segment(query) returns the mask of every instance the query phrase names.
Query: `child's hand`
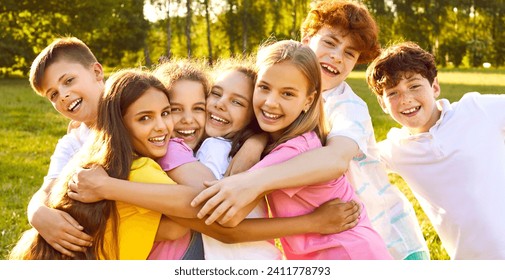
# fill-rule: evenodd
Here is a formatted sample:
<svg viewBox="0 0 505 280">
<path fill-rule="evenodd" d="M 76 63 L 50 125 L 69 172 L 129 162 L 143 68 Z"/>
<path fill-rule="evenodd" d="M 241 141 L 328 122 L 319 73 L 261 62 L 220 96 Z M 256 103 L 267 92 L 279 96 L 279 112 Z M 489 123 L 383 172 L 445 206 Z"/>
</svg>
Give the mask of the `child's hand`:
<svg viewBox="0 0 505 280">
<path fill-rule="evenodd" d="M 191 206 L 195 207 L 204 202 L 206 202 L 197 215 L 200 219 L 210 214 L 210 215 L 205 222 L 208 226 L 219 219 L 219 224 L 225 224 L 232 218 L 242 209 L 252 202 L 261 195 L 257 187 L 253 183 L 255 182 L 246 178 L 246 173 L 242 173 L 227 177 L 226 177 L 218 181 L 206 182 L 204 183 L 208 188 L 204 190 L 193 199 Z"/>
<path fill-rule="evenodd" d="M 314 228 L 321 234 L 327 234 L 338 233 L 353 228 L 359 222 L 361 210 L 362 210 L 361 204 L 354 201 L 344 202 L 337 198 L 326 202 L 314 210 L 311 214 L 311 219 L 314 223 Z"/>
<path fill-rule="evenodd" d="M 109 177 L 105 170 L 100 166 L 95 166 L 89 169 L 78 169 L 76 173 L 72 177 L 68 185 L 69 189 L 68 196 L 73 199 L 82 202 L 87 203 L 98 202 L 106 198 L 101 194 L 100 190 L 104 180 L 105 180 Z"/>
<path fill-rule="evenodd" d="M 66 212 L 59 210 L 42 206 L 37 212 L 32 219 L 32 225 L 46 241 L 50 245 L 59 252 L 70 257 L 74 256 L 73 252 L 83 252 L 91 245 L 92 237 L 83 232 L 82 226 Z"/>
</svg>

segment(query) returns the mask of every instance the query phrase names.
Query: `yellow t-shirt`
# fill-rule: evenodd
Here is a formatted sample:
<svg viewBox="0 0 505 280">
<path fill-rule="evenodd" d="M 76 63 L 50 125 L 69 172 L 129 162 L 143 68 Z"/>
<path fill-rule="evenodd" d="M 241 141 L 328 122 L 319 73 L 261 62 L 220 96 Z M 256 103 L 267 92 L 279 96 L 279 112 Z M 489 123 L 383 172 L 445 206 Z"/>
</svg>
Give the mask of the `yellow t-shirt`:
<svg viewBox="0 0 505 280">
<path fill-rule="evenodd" d="M 124 260 L 146 260 L 152 248 L 162 214 L 154 211 L 123 202 L 117 201 L 116 204 L 119 216 L 118 242 L 119 248 L 119 259 Z M 155 161 L 149 158 L 143 157 L 133 161 L 128 181 L 148 183 L 152 183 L 175 184 Z M 112 238 L 111 233 L 110 223 L 108 223 L 105 235 L 105 239 L 106 249 Z"/>
</svg>

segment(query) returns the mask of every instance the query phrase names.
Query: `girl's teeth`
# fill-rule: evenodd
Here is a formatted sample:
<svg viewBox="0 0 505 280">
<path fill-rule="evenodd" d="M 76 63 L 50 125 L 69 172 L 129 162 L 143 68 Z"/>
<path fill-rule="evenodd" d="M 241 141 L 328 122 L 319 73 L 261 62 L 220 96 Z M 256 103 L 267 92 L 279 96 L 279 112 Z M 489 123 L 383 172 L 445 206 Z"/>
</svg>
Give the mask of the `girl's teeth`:
<svg viewBox="0 0 505 280">
<path fill-rule="evenodd" d="M 148 140 L 152 142 L 163 142 L 166 138 L 166 134 L 165 136 L 155 137 L 149 138 Z"/>
<path fill-rule="evenodd" d="M 187 135 L 194 134 L 196 130 L 179 130 L 177 131 L 180 135 L 181 134 Z"/>
<path fill-rule="evenodd" d="M 227 124 L 230 122 L 226 120 L 218 117 L 214 115 L 210 115 L 210 118 L 217 121 L 222 123 Z"/>
<path fill-rule="evenodd" d="M 268 113 L 264 111 L 263 112 L 264 114 L 267 118 L 276 119 L 280 118 L 281 115 L 279 115 Z"/>
</svg>

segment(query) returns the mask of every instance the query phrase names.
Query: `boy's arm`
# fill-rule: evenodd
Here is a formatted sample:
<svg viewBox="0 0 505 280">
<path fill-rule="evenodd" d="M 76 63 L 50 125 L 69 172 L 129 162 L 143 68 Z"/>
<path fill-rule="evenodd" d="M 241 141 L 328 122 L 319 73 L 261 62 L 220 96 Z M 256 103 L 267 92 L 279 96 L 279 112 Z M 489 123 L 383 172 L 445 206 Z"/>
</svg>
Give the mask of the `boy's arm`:
<svg viewBox="0 0 505 280">
<path fill-rule="evenodd" d="M 51 189 L 55 183 L 57 179 L 50 179 L 45 181 L 39 190 L 34 194 L 29 203 L 27 210 L 29 222 L 50 245 L 59 252 L 68 256 L 73 256 L 73 252 L 84 252 L 91 244 L 92 238 L 83 232 L 83 227 L 66 212 L 48 207 L 47 203 Z"/>
<path fill-rule="evenodd" d="M 314 184 L 331 180 L 340 177 L 347 171 L 349 163 L 359 151 L 358 144 L 349 138 L 341 136 L 335 136 L 327 140 L 326 146 L 306 152 L 282 163 L 227 177 L 215 182 L 206 182 L 208 188 L 202 191 L 191 203 L 195 206 L 207 201 L 198 213 L 199 219 L 209 214 L 211 215 L 206 219 L 208 224 L 212 223 L 219 218 L 219 223 L 226 223 L 240 210 L 262 194 L 278 189 Z"/>
<path fill-rule="evenodd" d="M 304 215 L 294 217 L 278 218 L 266 218 L 246 219 L 236 226 L 232 228 L 224 227 L 216 223 L 207 226 L 202 219 L 188 219 L 177 217 L 170 217 L 176 222 L 212 237 L 224 243 L 233 243 L 266 240 L 292 235 L 311 233 L 327 234 L 334 233 L 338 233 L 354 227 L 358 222 L 361 209 L 359 204 L 353 201 L 344 203 L 337 198 L 323 204 L 311 213 Z"/>
</svg>

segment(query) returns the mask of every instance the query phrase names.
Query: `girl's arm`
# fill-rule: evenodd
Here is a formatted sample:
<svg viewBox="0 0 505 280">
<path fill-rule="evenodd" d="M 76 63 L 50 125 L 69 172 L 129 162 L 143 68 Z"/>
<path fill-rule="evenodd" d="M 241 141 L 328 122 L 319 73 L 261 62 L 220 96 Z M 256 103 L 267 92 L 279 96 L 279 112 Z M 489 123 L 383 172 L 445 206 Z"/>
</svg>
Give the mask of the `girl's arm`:
<svg viewBox="0 0 505 280">
<path fill-rule="evenodd" d="M 252 136 L 247 139 L 239 150 L 233 157 L 230 162 L 224 176 L 228 176 L 240 173 L 248 170 L 258 162 L 260 161 L 261 155 L 267 144 L 268 138 L 268 134 L 264 133 L 256 134 Z"/>
<path fill-rule="evenodd" d="M 343 203 L 337 199 L 322 205 L 312 213 L 300 217 L 268 219 L 247 219 L 241 222 L 236 229 L 221 226 L 215 223 L 209 227 L 203 220 L 195 219 L 198 208 L 190 207 L 189 202 L 198 193 L 194 188 L 181 185 L 151 184 L 139 183 L 116 179 L 108 176 L 101 166 L 95 168 L 82 170 L 73 177 L 80 184 L 70 183 L 69 186 L 72 191 L 68 194 L 70 198 L 85 202 L 93 202 L 103 199 L 118 200 L 163 213 L 182 225 L 195 229 L 224 242 L 238 242 L 269 239 L 287 235 L 314 232 L 325 234 L 340 232 L 356 226 L 361 209 L 357 203 L 351 202 Z M 259 220 L 264 220 L 261 224 Z"/>
<path fill-rule="evenodd" d="M 155 241 L 176 240 L 182 237 L 189 232 L 189 228 L 173 221 L 173 220 L 163 215 L 160 221 L 159 225 L 158 230 L 155 237 Z"/>
<path fill-rule="evenodd" d="M 197 209 L 189 206 L 190 202 L 195 195 L 199 193 L 199 188 L 191 187 L 185 185 L 165 184 L 143 183 L 128 181 L 110 177 L 100 165 L 89 169 L 81 169 L 73 175 L 72 179 L 69 183 L 70 190 L 68 194 L 70 198 L 83 202 L 88 203 L 99 201 L 105 199 L 125 202 L 168 215 L 176 215 L 187 218 L 196 218 Z"/>
<path fill-rule="evenodd" d="M 342 232 L 355 226 L 359 220 L 360 206 L 358 203 L 344 203 L 337 198 L 323 204 L 311 213 L 295 217 L 277 218 L 267 218 L 245 219 L 238 225 L 232 228 L 224 227 L 216 223 L 207 226 L 202 219 L 191 219 L 176 217 L 170 217 L 176 222 L 212 237 L 224 243 L 234 243 L 265 240 L 283 237 L 291 235 L 311 233 L 328 234 Z"/>
<path fill-rule="evenodd" d="M 341 136 L 336 136 L 328 139 L 326 146 L 306 152 L 282 163 L 248 172 L 241 173 L 212 182 L 206 182 L 208 188 L 203 191 L 191 202 L 193 207 L 206 202 L 198 213 L 199 219 L 210 214 L 206 222 L 210 224 L 219 219 L 219 223 L 226 223 L 240 210 L 262 194 L 278 189 L 314 184 L 338 178 L 347 171 L 350 161 L 359 151 L 358 144 L 349 138 Z"/>
</svg>

